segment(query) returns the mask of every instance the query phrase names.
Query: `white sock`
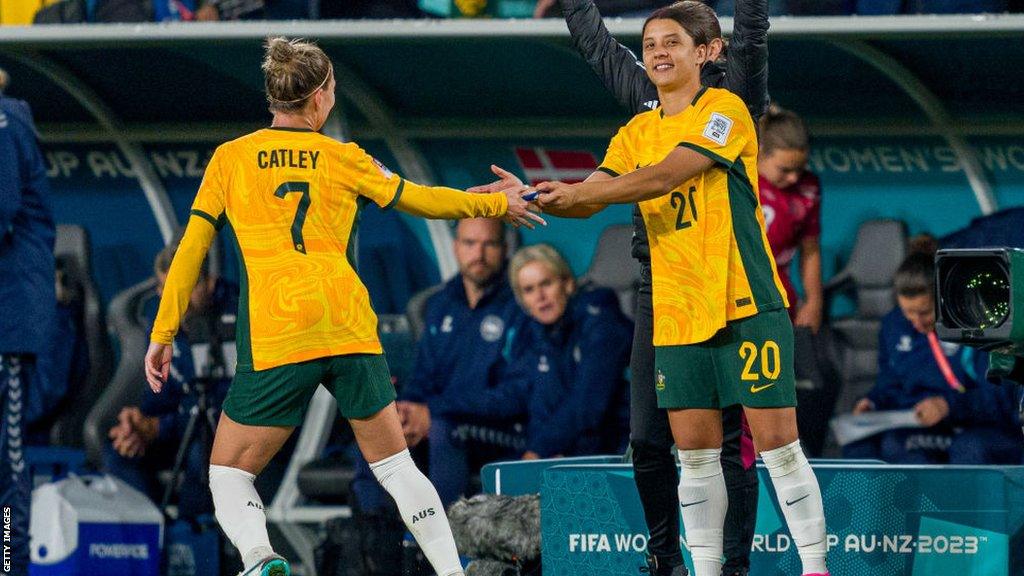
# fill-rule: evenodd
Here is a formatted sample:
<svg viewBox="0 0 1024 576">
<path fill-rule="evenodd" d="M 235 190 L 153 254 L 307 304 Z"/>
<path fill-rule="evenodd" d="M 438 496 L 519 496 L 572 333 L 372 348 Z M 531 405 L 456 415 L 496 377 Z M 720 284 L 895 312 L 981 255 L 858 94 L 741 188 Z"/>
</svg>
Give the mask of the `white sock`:
<svg viewBox="0 0 1024 576">
<path fill-rule="evenodd" d="M 463 571 L 446 514 L 435 488 L 416 466 L 407 449 L 392 456 L 371 464 L 370 468 L 379 482 L 395 501 L 405 524 L 414 537 L 438 576 L 463 576 Z"/>
<path fill-rule="evenodd" d="M 827 570 L 825 561 L 827 549 L 825 521 L 821 494 L 818 482 L 797 440 L 790 444 L 773 450 L 762 452 L 761 456 L 771 477 L 779 503 L 802 562 L 804 574 L 826 574 Z"/>
<path fill-rule="evenodd" d="M 269 541 L 263 504 L 254 486 L 255 475 L 237 468 L 210 464 L 209 471 L 210 488 L 215 509 L 215 516 L 221 528 L 242 556 L 246 571 L 268 556 L 274 553 Z"/>
<path fill-rule="evenodd" d="M 695 576 L 720 576 L 722 569 L 724 523 L 728 506 L 728 497 L 720 459 L 722 453 L 719 449 L 679 450 L 679 460 L 682 470 L 678 491 L 687 545 L 694 561 Z"/>
</svg>

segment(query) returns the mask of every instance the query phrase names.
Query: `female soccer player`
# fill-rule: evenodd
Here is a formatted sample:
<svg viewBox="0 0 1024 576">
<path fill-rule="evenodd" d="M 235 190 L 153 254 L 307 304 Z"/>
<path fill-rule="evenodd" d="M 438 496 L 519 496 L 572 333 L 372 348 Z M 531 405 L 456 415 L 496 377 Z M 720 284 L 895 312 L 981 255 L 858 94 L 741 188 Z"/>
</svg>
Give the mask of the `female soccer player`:
<svg viewBox="0 0 1024 576">
<path fill-rule="evenodd" d="M 671 450 L 673 440 L 666 411 L 658 409 L 655 384 L 649 241 L 640 207 L 633 205 L 634 230 L 631 253 L 641 266 L 635 315 L 636 321 L 630 367 L 630 440 L 634 477 L 650 536 L 646 556 L 650 576 L 683 576 L 686 572 L 680 547 L 676 460 Z M 701 82 L 704 86 L 725 88 L 742 98 L 755 120 L 762 115 L 767 103 L 767 60 L 768 0 L 736 0 L 732 34 L 726 59 L 721 29 L 713 9 L 703 4 L 695 8 L 704 12 L 699 24 L 706 28 L 709 40 L 709 58 L 701 68 Z M 593 0 L 558 0 L 576 49 L 620 104 L 634 115 L 659 105 L 659 93 L 634 53 L 610 35 Z M 744 422 L 741 405 L 722 408 L 723 428 L 722 462 L 729 500 L 724 533 L 726 559 L 722 576 L 745 576 L 749 569 L 759 490 L 752 440 Z M 519 182 L 515 176 L 499 168 L 492 167 L 501 180 L 478 191 L 494 191 Z"/>
<path fill-rule="evenodd" d="M 353 143 L 340 143 L 318 133 L 335 103 L 333 66 L 322 50 L 308 42 L 275 38 L 268 40 L 263 65 L 266 92 L 273 118 L 271 126 L 220 146 L 211 159 L 191 211 L 191 217 L 168 274 L 145 362 L 147 382 L 157 393 L 167 377 L 173 341 L 203 259 L 217 230 L 228 224 L 235 233 L 242 272 L 237 335 L 238 359 L 236 375 L 226 399 L 211 455 L 210 484 L 217 520 L 242 555 L 246 575 L 281 576 L 290 574 L 289 564 L 270 548 L 263 505 L 252 482 L 301 421 L 313 393 L 322 382 L 334 395 L 343 416 L 349 419 L 360 448 L 378 480 L 393 497 L 404 520 L 439 576 L 463 575 L 446 515 L 435 489 L 410 459 L 394 403 L 395 394 L 377 335 L 376 318 L 365 289 L 348 259 L 360 207 L 368 201 L 421 216 L 441 218 L 504 217 L 517 225 L 543 221 L 528 211 L 516 188 L 481 196 L 441 187 L 424 187 L 396 176 Z"/>
<path fill-rule="evenodd" d="M 720 461 L 722 439 L 721 408 L 737 404 L 743 405 L 757 446 L 771 475 L 780 504 L 803 563 L 803 574 L 826 574 L 824 513 L 817 481 L 801 450 L 796 427 L 791 324 L 785 310 L 787 303 L 768 245 L 756 189 L 757 140 L 753 122 L 741 99 L 725 90 L 700 85 L 700 69 L 709 56 L 708 28 L 699 24 L 706 14 L 698 2 L 681 2 L 654 12 L 643 28 L 643 58 L 648 76 L 658 90 L 660 106 L 635 116 L 613 139 L 600 169 L 582 184 L 542 183 L 538 202 L 547 212 L 582 217 L 594 211 L 593 205 L 640 202 L 651 248 L 656 384 L 659 406 L 667 409 L 683 472 L 678 489 L 688 545 L 693 555 L 697 576 L 720 575 L 727 496 Z"/>
</svg>

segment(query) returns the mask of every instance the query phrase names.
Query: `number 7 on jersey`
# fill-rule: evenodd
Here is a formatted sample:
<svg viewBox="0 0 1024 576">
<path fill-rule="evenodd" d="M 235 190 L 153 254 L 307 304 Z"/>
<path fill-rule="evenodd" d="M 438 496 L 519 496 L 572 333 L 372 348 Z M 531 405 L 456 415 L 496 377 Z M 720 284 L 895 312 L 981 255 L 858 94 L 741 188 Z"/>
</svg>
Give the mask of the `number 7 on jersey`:
<svg viewBox="0 0 1024 576">
<path fill-rule="evenodd" d="M 283 200 L 288 193 L 301 193 L 302 195 L 297 206 L 296 214 L 291 227 L 291 232 L 294 249 L 299 252 L 306 254 L 306 249 L 303 238 L 302 231 L 307 211 L 311 202 L 309 191 L 309 183 L 304 181 L 291 181 L 280 184 L 273 195 Z"/>
</svg>

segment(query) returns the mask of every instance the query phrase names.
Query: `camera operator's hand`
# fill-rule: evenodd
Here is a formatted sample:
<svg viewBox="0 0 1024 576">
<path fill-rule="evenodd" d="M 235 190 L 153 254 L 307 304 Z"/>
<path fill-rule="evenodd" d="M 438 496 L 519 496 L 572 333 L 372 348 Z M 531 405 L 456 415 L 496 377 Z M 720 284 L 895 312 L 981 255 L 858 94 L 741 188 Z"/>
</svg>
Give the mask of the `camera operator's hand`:
<svg viewBox="0 0 1024 576">
<path fill-rule="evenodd" d="M 948 403 L 943 397 L 939 396 L 927 398 L 917 403 L 914 408 L 915 414 L 919 423 L 923 426 L 930 427 L 939 423 L 947 417 L 950 411 Z"/>
<path fill-rule="evenodd" d="M 132 458 L 144 455 L 148 445 L 152 443 L 159 433 L 159 418 L 144 415 L 138 407 L 130 406 L 122 409 L 118 416 L 118 424 L 110 429 L 108 435 L 112 441 L 113 448 L 122 456 Z"/>
<path fill-rule="evenodd" d="M 397 406 L 407 444 L 411 447 L 415 446 L 428 436 L 431 423 L 430 411 L 427 405 L 419 403 L 403 401 L 398 401 Z"/>
<path fill-rule="evenodd" d="M 855 405 L 852 411 L 853 415 L 857 415 L 872 411 L 875 409 L 873 402 L 867 398 L 861 398 Z"/>
</svg>

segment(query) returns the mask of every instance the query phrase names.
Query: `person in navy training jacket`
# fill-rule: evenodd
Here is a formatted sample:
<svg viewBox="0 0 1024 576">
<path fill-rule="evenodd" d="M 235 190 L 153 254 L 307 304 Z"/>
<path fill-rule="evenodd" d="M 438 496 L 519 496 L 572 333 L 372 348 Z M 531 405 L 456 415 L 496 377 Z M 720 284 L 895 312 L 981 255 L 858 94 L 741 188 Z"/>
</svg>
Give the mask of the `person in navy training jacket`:
<svg viewBox="0 0 1024 576">
<path fill-rule="evenodd" d="M 920 239 L 912 242 L 912 252 L 898 269 L 894 280 L 898 306 L 883 319 L 879 342 L 879 372 L 875 387 L 855 405 L 854 415 L 876 410 L 913 410 L 922 429 L 897 429 L 845 446 L 843 455 L 850 458 L 875 458 L 891 463 L 916 464 L 1018 464 L 1024 455 L 1024 441 L 1018 409 L 1018 387 L 1010 383 L 994 384 L 986 381 L 988 355 L 969 347 L 937 341 L 935 337 L 934 239 Z M 948 364 L 951 374 L 945 375 L 939 362 Z M 957 391 L 953 386 L 963 386 L 964 392 Z"/>
<path fill-rule="evenodd" d="M 0 400 L 2 407 L 0 430 L 0 502 L 5 508 L 5 526 L 9 507 L 10 541 L 5 533 L 5 551 L 9 545 L 9 562 L 0 562 L 0 573 L 27 574 L 29 559 L 30 478 L 24 455 L 26 391 L 34 385 L 37 374 L 36 359 L 46 347 L 54 321 L 55 300 L 54 223 L 49 203 L 50 193 L 45 167 L 28 104 L 4 95 L 0 85 Z M 6 86 L 7 73 L 0 74 Z"/>
<path fill-rule="evenodd" d="M 215 410 L 214 423 L 230 384 L 230 375 L 224 371 L 235 363 L 224 358 L 223 341 L 233 342 L 238 301 L 238 287 L 224 280 L 212 277 L 204 263 L 181 328 L 175 338 L 169 378 L 160 395 L 145 387 L 140 405 L 123 407 L 118 416 L 118 423 L 107 433 L 112 442 L 106 446 L 103 454 L 105 471 L 121 479 L 159 503 L 163 494 L 163 487 L 158 480 L 158 472 L 172 468 L 192 410 L 196 405 L 196 396 L 188 392 L 198 376 L 210 377 L 212 384 L 208 392 L 209 403 Z M 206 486 L 203 476 L 209 464 L 208 446 L 204 447 L 197 431 L 188 450 L 182 472 L 185 486 Z M 179 501 L 179 518 L 190 518 L 214 512 L 209 490 L 182 489 Z M 154 265 L 158 294 L 161 290 L 178 244 L 173 242 L 157 254 Z M 156 314 L 155 307 L 146 313 L 151 324 Z"/>
<path fill-rule="evenodd" d="M 425 329 L 418 344 L 415 367 L 409 381 L 399 391 L 397 406 L 407 441 L 412 448 L 427 440 L 429 447 L 429 475 L 446 507 L 468 491 L 471 473 L 484 464 L 495 460 L 519 458 L 523 450 L 523 427 L 528 399 L 523 385 L 509 385 L 506 376 L 513 340 L 525 318 L 515 300 L 504 273 L 507 256 L 505 229 L 501 222 L 487 219 L 468 219 L 458 222 L 454 250 L 460 272 L 426 301 L 424 317 Z M 361 459 L 357 459 L 357 478 L 352 482 L 357 504 L 363 512 L 375 512 L 387 507 L 387 502 Z"/>
<path fill-rule="evenodd" d="M 414 372 L 408 384 L 399 394 L 398 408 L 410 446 L 428 438 L 430 475 L 446 507 L 468 491 L 470 475 L 488 462 L 519 457 L 522 441 L 522 423 L 525 419 L 526 397 L 503 381 L 512 344 L 525 317 L 516 303 L 504 274 L 507 261 L 507 248 L 504 225 L 498 221 L 483 219 L 461 220 L 457 226 L 454 250 L 461 273 L 427 301 L 425 308 L 425 332 L 419 342 Z M 492 399 L 482 403 L 490 408 L 484 413 L 467 410 L 464 403 L 474 397 Z"/>
<path fill-rule="evenodd" d="M 513 373 L 526 375 L 516 380 L 528 383 L 530 388 L 525 459 L 624 453 L 629 439 L 629 387 L 626 375 L 632 346 L 633 324 L 622 311 L 616 293 L 610 289 L 590 286 L 577 289 L 575 277 L 565 259 L 551 246 L 540 244 L 521 249 L 511 259 L 509 277 L 517 301 L 531 318 L 517 338 Z"/>
<path fill-rule="evenodd" d="M 516 303 L 504 273 L 507 259 L 506 228 L 498 221 L 486 219 L 463 219 L 457 224 L 453 249 L 460 271 L 424 304 L 424 332 L 418 344 L 414 368 L 408 381 L 398 388 L 397 407 L 407 442 L 421 456 L 426 445 L 428 475 L 446 508 L 470 489 L 471 474 L 487 462 L 520 458 L 525 442 L 524 428 L 528 399 L 526 385 L 507 373 L 515 336 L 526 317 Z M 370 575 L 398 574 L 394 550 L 399 545 L 404 529 L 389 497 L 384 493 L 361 455 L 353 454 L 357 471 L 351 484 L 352 502 L 360 532 L 360 547 Z"/>
</svg>

